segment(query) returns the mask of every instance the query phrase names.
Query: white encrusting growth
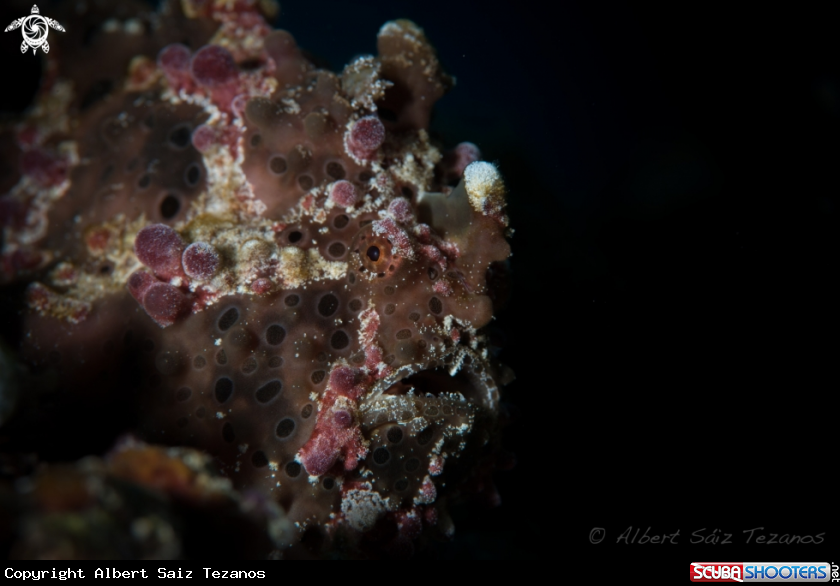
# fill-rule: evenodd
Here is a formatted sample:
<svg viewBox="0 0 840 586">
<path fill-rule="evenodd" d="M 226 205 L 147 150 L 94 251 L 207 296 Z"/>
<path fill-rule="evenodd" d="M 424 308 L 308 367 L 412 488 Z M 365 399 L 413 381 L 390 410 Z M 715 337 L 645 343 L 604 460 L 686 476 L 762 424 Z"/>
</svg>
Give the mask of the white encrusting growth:
<svg viewBox="0 0 840 586">
<path fill-rule="evenodd" d="M 471 204 L 476 211 L 485 215 L 492 213 L 500 213 L 505 204 L 505 187 L 504 182 L 496 166 L 491 163 L 483 161 L 476 161 L 467 166 L 464 172 L 465 187 Z"/>
</svg>

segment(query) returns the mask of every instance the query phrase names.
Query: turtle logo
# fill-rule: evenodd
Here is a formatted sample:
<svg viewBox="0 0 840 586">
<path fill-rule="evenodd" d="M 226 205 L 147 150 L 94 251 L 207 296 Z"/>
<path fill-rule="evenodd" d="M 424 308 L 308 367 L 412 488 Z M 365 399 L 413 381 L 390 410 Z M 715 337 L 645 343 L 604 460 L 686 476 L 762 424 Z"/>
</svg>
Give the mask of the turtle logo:
<svg viewBox="0 0 840 586">
<path fill-rule="evenodd" d="M 50 48 L 47 41 L 48 27 L 50 27 L 61 32 L 65 32 L 65 30 L 57 21 L 40 15 L 37 5 L 33 5 L 30 15 L 13 21 L 4 31 L 7 32 L 22 27 L 23 41 L 21 45 L 21 52 L 25 53 L 28 48 L 32 48 L 34 55 L 39 47 L 44 53 L 48 53 Z"/>
</svg>

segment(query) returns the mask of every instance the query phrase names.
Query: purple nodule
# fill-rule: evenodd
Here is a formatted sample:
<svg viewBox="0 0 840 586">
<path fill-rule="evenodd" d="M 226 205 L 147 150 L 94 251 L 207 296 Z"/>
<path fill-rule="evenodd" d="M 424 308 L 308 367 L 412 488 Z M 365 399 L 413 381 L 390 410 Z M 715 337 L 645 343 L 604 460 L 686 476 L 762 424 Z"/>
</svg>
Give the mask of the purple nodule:
<svg viewBox="0 0 840 586">
<path fill-rule="evenodd" d="M 238 73 L 238 68 L 230 52 L 219 45 L 206 45 L 193 56 L 190 67 L 193 78 L 202 86 L 214 88 L 224 85 L 236 77 Z"/>
</svg>

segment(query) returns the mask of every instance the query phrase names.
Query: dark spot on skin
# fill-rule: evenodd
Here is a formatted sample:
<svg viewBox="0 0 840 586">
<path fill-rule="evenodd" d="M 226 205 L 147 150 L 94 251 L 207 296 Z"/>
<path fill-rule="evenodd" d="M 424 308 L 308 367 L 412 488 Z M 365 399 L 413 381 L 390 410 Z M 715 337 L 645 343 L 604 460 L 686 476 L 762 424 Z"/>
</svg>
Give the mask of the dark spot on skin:
<svg viewBox="0 0 840 586">
<path fill-rule="evenodd" d="M 266 340 L 268 344 L 273 345 L 278 345 L 283 342 L 286 336 L 286 332 L 284 328 L 278 324 L 270 325 L 266 332 Z"/>
<path fill-rule="evenodd" d="M 233 381 L 227 377 L 223 377 L 218 379 L 215 386 L 215 395 L 216 399 L 219 403 L 223 403 L 229 399 L 233 392 Z"/>
<path fill-rule="evenodd" d="M 326 165 L 326 173 L 332 178 L 337 180 L 344 179 L 346 174 L 344 168 L 340 163 L 336 162 L 331 162 Z"/>
<path fill-rule="evenodd" d="M 191 130 L 189 126 L 181 125 L 172 130 L 169 135 L 169 144 L 177 149 L 185 148 L 190 144 L 191 138 Z"/>
<path fill-rule="evenodd" d="M 282 438 L 286 438 L 292 435 L 295 429 L 296 425 L 293 419 L 289 418 L 285 418 L 279 422 L 276 429 L 276 433 L 277 437 Z"/>
<path fill-rule="evenodd" d="M 180 201 L 174 195 L 168 194 L 162 201 L 160 205 L 160 214 L 165 219 L 170 219 L 176 216 L 180 209 Z"/>
<path fill-rule="evenodd" d="M 285 173 L 288 167 L 286 160 L 281 156 L 275 156 L 270 159 L 269 163 L 269 167 L 272 173 L 279 175 Z"/>
<path fill-rule="evenodd" d="M 282 383 L 278 380 L 274 380 L 267 383 L 258 389 L 255 394 L 255 397 L 258 402 L 264 404 L 269 402 L 277 396 L 279 395 L 282 390 Z"/>
<path fill-rule="evenodd" d="M 305 175 L 301 175 L 298 179 L 298 183 L 301 189 L 305 191 L 309 190 L 314 186 L 314 182 L 311 176 Z"/>
<path fill-rule="evenodd" d="M 235 436 L 232 424 L 228 422 L 224 424 L 222 431 L 222 435 L 225 442 L 229 443 L 233 443 L 235 439 Z"/>
<path fill-rule="evenodd" d="M 389 442 L 396 444 L 400 442 L 404 436 L 402 429 L 398 426 L 393 426 L 388 430 L 387 435 Z"/>
<path fill-rule="evenodd" d="M 193 187 L 197 184 L 201 177 L 201 169 L 199 163 L 192 163 L 187 169 L 185 175 L 185 181 L 188 187 Z"/>
<path fill-rule="evenodd" d="M 381 119 L 386 121 L 393 122 L 397 122 L 398 118 L 397 114 L 393 110 L 379 106 L 377 110 L 377 113 Z"/>
<path fill-rule="evenodd" d="M 242 363 L 241 369 L 244 374 L 251 374 L 257 370 L 258 366 L 256 359 L 252 356 L 250 356 Z"/>
<path fill-rule="evenodd" d="M 301 472 L 301 465 L 295 461 L 291 461 L 285 465 L 285 470 L 286 474 L 291 478 L 295 478 L 299 476 Z"/>
<path fill-rule="evenodd" d="M 339 300 L 334 294 L 328 293 L 321 298 L 317 307 L 319 314 L 324 317 L 329 317 L 336 313 L 339 306 Z"/>
<path fill-rule="evenodd" d="M 253 71 L 260 68 L 262 65 L 262 61 L 256 57 L 251 59 L 247 59 L 238 64 L 240 70 L 245 71 Z"/>
<path fill-rule="evenodd" d="M 349 345 L 350 341 L 349 337 L 345 331 L 339 330 L 334 333 L 331 338 L 330 343 L 333 348 L 337 350 L 345 349 Z"/>
<path fill-rule="evenodd" d="M 238 321 L 239 317 L 239 311 L 235 308 L 230 308 L 223 313 L 219 320 L 218 324 L 218 328 L 222 331 L 227 331 L 231 327 Z"/>
<path fill-rule="evenodd" d="M 339 242 L 335 242 L 329 246 L 328 251 L 331 256 L 335 258 L 340 258 L 344 255 L 346 251 L 346 247 L 343 243 Z"/>
<path fill-rule="evenodd" d="M 390 460 L 391 455 L 388 449 L 384 447 L 380 447 L 373 451 L 373 461 L 377 464 L 382 465 L 386 463 Z"/>
</svg>

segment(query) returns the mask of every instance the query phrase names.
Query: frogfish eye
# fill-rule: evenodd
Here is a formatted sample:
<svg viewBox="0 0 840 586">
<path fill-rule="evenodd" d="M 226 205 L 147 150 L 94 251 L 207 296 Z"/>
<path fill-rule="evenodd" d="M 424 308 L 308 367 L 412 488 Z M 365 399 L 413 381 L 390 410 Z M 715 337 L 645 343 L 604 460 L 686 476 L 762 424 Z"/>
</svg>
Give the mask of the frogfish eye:
<svg viewBox="0 0 840 586">
<path fill-rule="evenodd" d="M 374 234 L 371 226 L 366 226 L 355 238 L 352 247 L 361 262 L 360 270 L 369 271 L 375 275 L 381 277 L 393 274 L 399 264 L 399 260 L 393 256 L 392 245 L 386 237 Z"/>
<path fill-rule="evenodd" d="M 371 261 L 376 262 L 380 259 L 380 249 L 376 246 L 371 246 L 367 249 L 366 254 Z"/>
</svg>

